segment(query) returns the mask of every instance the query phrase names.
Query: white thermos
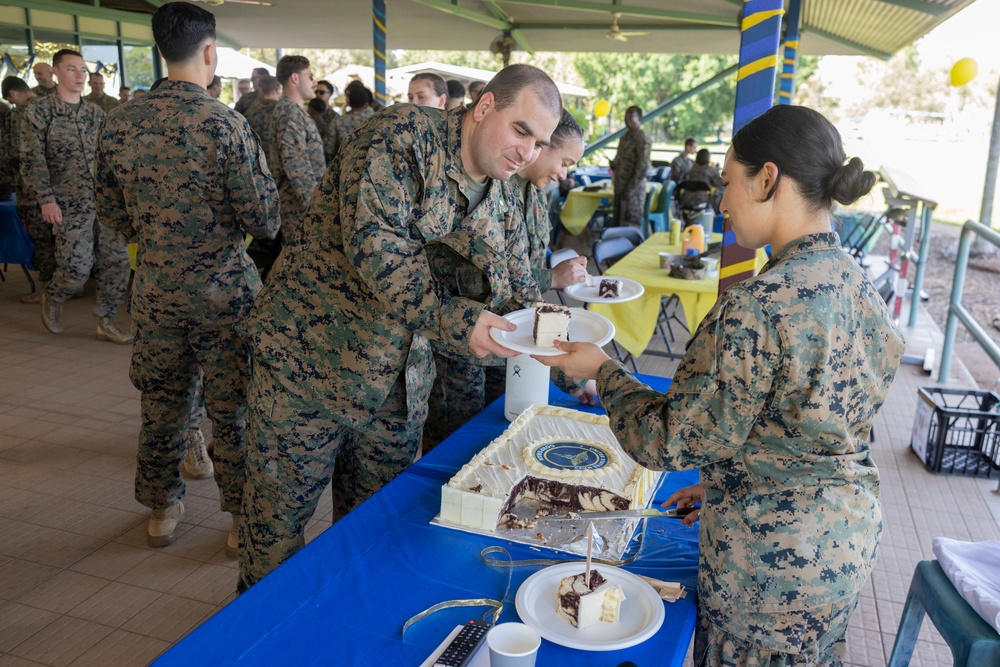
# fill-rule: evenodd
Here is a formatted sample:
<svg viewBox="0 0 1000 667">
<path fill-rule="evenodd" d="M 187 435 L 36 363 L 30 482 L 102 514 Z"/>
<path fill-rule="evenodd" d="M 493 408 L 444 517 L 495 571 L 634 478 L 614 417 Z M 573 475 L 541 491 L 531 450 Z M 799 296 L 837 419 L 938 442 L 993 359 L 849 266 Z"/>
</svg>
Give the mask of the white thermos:
<svg viewBox="0 0 1000 667">
<path fill-rule="evenodd" d="M 525 410 L 533 404 L 548 405 L 550 369 L 527 354 L 522 354 L 508 359 L 507 364 L 504 414 L 508 421 L 513 421 Z"/>
</svg>

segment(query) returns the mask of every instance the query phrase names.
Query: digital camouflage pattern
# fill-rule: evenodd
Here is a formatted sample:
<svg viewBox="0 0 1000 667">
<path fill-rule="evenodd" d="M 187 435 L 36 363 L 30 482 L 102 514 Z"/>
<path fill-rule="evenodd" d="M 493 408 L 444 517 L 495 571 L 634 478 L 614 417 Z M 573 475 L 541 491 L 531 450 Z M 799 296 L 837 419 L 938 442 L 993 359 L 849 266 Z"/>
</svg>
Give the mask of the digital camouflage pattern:
<svg viewBox="0 0 1000 667">
<path fill-rule="evenodd" d="M 270 129 L 273 139 L 268 156 L 268 163 L 278 187 L 280 200 L 282 235 L 285 239 L 295 234 L 300 221 L 305 213 L 312 195 L 322 178 L 326 168 L 322 142 L 315 124 L 304 109 L 288 96 L 282 96 L 273 109 L 270 121 Z"/>
<path fill-rule="evenodd" d="M 16 160 L 16 151 L 11 148 L 12 108 L 0 102 L 0 198 L 6 199 L 13 192 L 15 176 L 17 171 Z"/>
<path fill-rule="evenodd" d="M 271 117 L 277 104 L 277 100 L 259 98 L 251 105 L 245 116 L 248 123 L 258 137 L 264 154 L 269 160 L 274 142 L 274 135 L 271 123 Z"/>
<path fill-rule="evenodd" d="M 616 437 L 633 459 L 653 470 L 700 469 L 705 496 L 700 522 L 699 612 L 720 630 L 775 652 L 798 653 L 809 639 L 810 619 L 826 605 L 848 604 L 858 595 L 874 564 L 882 525 L 878 475 L 867 440 L 876 414 L 886 396 L 904 350 L 904 341 L 880 296 L 857 263 L 845 253 L 835 232 L 797 238 L 776 254 L 758 275 L 728 288 L 697 330 L 665 396 L 654 393 L 631 377 L 617 361 L 601 365 L 596 384 Z"/>
<path fill-rule="evenodd" d="M 93 93 L 83 96 L 83 99 L 97 105 L 107 114 L 120 105 L 121 103 L 118 99 L 106 94 L 103 94 L 100 99 L 95 98 Z"/>
<path fill-rule="evenodd" d="M 50 88 L 45 88 L 40 85 L 37 85 L 31 89 L 36 95 L 40 97 L 44 97 L 49 96 L 55 94 L 57 89 L 57 85 L 54 85 Z"/>
<path fill-rule="evenodd" d="M 204 88 L 188 82 L 166 81 L 156 90 L 114 112 L 100 134 L 97 195 L 103 220 L 109 227 L 138 244 L 137 263 L 132 295 L 132 315 L 137 328 L 129 377 L 142 393 L 142 423 L 136 480 L 136 500 L 151 508 L 162 508 L 177 501 L 185 491 L 177 468 L 185 453 L 187 430 L 195 408 L 199 369 L 203 371 L 204 403 L 213 422 L 215 472 L 224 511 L 240 513 L 244 472 L 247 387 L 249 350 L 236 331 L 262 284 L 244 248 L 245 233 L 272 238 L 279 228 L 277 193 L 260 147 L 246 120 L 211 97 Z"/>
<path fill-rule="evenodd" d="M 694 165 L 694 160 L 682 154 L 677 156 L 670 164 L 671 169 L 670 174 L 671 179 L 678 182 L 684 180 L 687 173 Z"/>
<path fill-rule="evenodd" d="M 426 401 L 434 373 L 428 340 L 458 354 L 468 355 L 469 336 L 482 309 L 501 311 L 515 293 L 515 286 L 531 282 L 526 265 L 511 267 L 506 257 L 524 257 L 523 234 L 507 235 L 510 214 L 505 183 L 492 181 L 482 202 L 472 212 L 460 154 L 461 109 L 453 113 L 401 103 L 383 111 L 350 135 L 318 188 L 298 232 L 289 237 L 248 320 L 248 334 L 253 348 L 255 375 L 250 394 L 252 452 L 244 511 L 248 538 L 241 550 L 241 586 L 251 585 L 301 546 L 301 530 L 328 482 L 335 460 L 342 481 L 333 486 L 335 508 L 351 508 L 382 484 L 363 484 L 363 479 L 390 480 L 413 460 L 426 414 Z M 254 465 L 254 457 L 282 461 L 281 465 Z M 408 427 L 399 425 L 405 408 Z M 309 453 L 311 446 L 333 441 Z"/>
<path fill-rule="evenodd" d="M 612 182 L 614 192 L 613 203 L 613 213 L 615 225 L 640 226 L 645 213 L 646 175 L 651 166 L 651 141 L 642 128 L 633 130 L 629 128 L 619 140 L 617 152 L 613 161 Z"/>
<path fill-rule="evenodd" d="M 234 110 L 245 116 L 251 106 L 258 96 L 258 91 L 254 90 L 253 89 L 239 98 L 234 105 Z"/>
<path fill-rule="evenodd" d="M 55 246 L 55 271 L 45 288 L 46 296 L 55 303 L 67 302 L 84 285 L 93 270 L 98 293 L 93 313 L 99 317 L 114 317 L 125 298 L 130 271 L 126 244 L 97 221 L 94 188 L 97 136 L 106 116 L 102 109 L 84 100 L 77 106 L 66 103 L 57 95 L 50 95 L 28 105 L 24 111 L 19 146 L 21 173 L 26 188 L 39 206 L 55 203 L 61 208 L 63 223 L 53 227 Z"/>
<path fill-rule="evenodd" d="M 333 124 L 341 115 L 329 103 L 326 109 L 315 122 L 322 141 L 325 147 L 328 136 Z"/>
<path fill-rule="evenodd" d="M 34 244 L 32 263 L 38 271 L 40 281 L 45 284 L 50 281 L 55 271 L 55 239 L 52 226 L 43 221 L 40 208 L 29 189 L 25 187 L 20 171 L 20 150 L 21 126 L 24 120 L 24 107 L 14 107 L 5 120 L 2 162 L 12 171 L 12 180 L 17 198 L 17 208 L 19 216 Z M 38 98 L 34 98 L 28 104 L 32 104 Z"/>
<path fill-rule="evenodd" d="M 366 120 L 372 116 L 374 112 L 370 108 L 359 111 L 351 111 L 333 120 L 328 127 L 324 140 L 324 152 L 327 163 L 331 162 L 336 156 L 340 146 L 345 141 L 347 136 Z"/>
</svg>

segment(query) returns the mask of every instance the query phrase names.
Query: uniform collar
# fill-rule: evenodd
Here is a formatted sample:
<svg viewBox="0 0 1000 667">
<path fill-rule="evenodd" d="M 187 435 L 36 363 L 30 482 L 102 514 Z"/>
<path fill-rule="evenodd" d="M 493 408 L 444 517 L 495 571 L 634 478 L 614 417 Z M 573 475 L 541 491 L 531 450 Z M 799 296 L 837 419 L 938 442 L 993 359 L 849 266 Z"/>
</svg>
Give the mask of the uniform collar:
<svg viewBox="0 0 1000 667">
<path fill-rule="evenodd" d="M 841 243 L 838 235 L 833 231 L 807 235 L 796 239 L 788 243 L 780 252 L 773 256 L 769 264 L 775 264 L 786 260 L 803 253 L 827 250 L 840 249 Z"/>
<path fill-rule="evenodd" d="M 463 167 L 461 152 L 461 143 L 462 119 L 466 108 L 458 107 L 445 113 L 445 118 L 447 137 L 447 153 L 448 157 L 444 169 L 448 177 L 455 182 L 459 191 L 468 199 L 466 182 L 467 176 Z M 490 179 L 489 187 L 481 204 L 487 206 L 491 217 L 502 216 L 507 209 L 507 191 L 503 189 L 504 183 L 495 179 Z"/>
</svg>

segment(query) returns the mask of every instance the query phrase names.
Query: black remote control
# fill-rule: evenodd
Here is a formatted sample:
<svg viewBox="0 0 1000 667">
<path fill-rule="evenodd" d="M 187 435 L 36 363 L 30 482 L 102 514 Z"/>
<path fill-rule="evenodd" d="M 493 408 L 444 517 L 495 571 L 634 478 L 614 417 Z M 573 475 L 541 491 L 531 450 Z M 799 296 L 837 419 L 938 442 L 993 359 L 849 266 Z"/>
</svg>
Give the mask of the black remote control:
<svg viewBox="0 0 1000 667">
<path fill-rule="evenodd" d="M 474 656 L 484 641 L 490 626 L 480 620 L 471 620 L 461 629 L 458 635 L 454 638 L 434 664 L 434 667 L 466 667 Z"/>
</svg>

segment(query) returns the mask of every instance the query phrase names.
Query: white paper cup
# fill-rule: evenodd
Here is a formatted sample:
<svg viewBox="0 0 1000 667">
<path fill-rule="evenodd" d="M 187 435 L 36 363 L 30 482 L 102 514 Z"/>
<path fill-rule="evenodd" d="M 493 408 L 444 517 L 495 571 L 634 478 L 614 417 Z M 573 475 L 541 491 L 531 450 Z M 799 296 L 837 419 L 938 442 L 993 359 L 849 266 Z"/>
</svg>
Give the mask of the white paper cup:
<svg viewBox="0 0 1000 667">
<path fill-rule="evenodd" d="M 540 635 L 533 629 L 525 624 L 514 622 L 509 622 L 494 626 L 488 633 L 486 641 L 489 649 L 491 667 L 534 667 L 541 641 Z"/>
<path fill-rule="evenodd" d="M 718 273 L 719 269 L 719 260 L 716 258 L 708 258 L 702 257 L 701 261 L 706 265 L 707 273 L 711 275 Z"/>
</svg>

